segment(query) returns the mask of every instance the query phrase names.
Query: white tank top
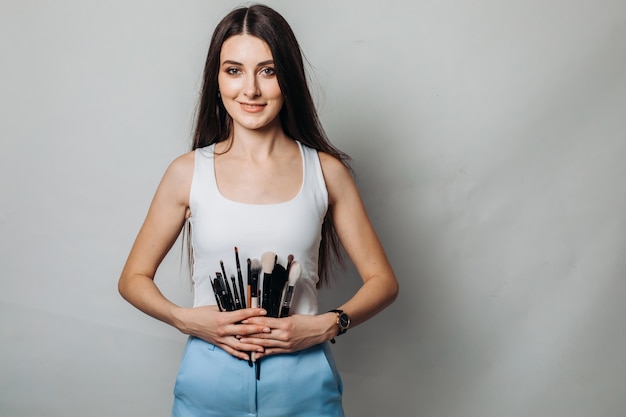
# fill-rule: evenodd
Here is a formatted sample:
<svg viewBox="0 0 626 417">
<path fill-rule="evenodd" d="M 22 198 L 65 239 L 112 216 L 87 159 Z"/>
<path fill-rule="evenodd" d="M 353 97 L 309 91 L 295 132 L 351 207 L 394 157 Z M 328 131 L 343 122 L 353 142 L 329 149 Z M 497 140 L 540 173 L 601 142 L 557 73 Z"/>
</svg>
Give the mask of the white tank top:
<svg viewBox="0 0 626 417">
<path fill-rule="evenodd" d="M 263 253 L 270 251 L 275 252 L 281 265 L 286 266 L 288 254 L 292 254 L 302 267 L 302 274 L 295 288 L 291 314 L 317 314 L 318 309 L 316 285 L 318 281 L 318 257 L 322 225 L 328 206 L 328 196 L 317 151 L 296 141 L 299 146 L 303 162 L 303 182 L 297 195 L 289 201 L 273 204 L 249 204 L 229 200 L 220 193 L 217 186 L 214 167 L 214 145 L 196 149 L 194 171 L 190 193 L 191 226 L 192 231 L 194 306 L 216 305 L 216 301 L 209 277 L 215 278 L 216 272 L 221 271 L 220 260 L 224 262 L 226 274 L 237 276 L 234 247 L 238 247 L 244 284 L 247 276 L 247 258 L 260 260 Z"/>
</svg>

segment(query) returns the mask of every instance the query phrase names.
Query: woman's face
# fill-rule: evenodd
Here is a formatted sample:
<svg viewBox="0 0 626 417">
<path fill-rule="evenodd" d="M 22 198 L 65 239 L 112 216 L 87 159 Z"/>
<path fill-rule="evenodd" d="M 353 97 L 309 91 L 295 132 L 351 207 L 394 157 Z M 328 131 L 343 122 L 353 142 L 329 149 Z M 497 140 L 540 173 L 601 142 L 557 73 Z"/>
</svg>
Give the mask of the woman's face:
<svg viewBox="0 0 626 417">
<path fill-rule="evenodd" d="M 235 130 L 241 128 L 249 130 L 257 130 L 281 125 L 278 116 L 283 104 L 283 97 L 276 76 L 273 58 L 269 47 L 266 42 L 256 37 L 244 34 L 230 37 L 222 45 L 220 56 L 220 68 L 218 78 L 218 84 L 221 97 L 226 110 L 233 119 Z"/>
</svg>

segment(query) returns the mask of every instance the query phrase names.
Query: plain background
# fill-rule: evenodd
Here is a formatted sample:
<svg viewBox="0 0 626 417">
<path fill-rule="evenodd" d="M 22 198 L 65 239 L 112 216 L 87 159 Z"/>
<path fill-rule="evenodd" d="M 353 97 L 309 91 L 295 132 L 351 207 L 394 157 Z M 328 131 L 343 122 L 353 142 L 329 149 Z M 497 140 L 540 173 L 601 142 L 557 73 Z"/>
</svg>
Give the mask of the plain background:
<svg viewBox="0 0 626 417">
<path fill-rule="evenodd" d="M 345 383 L 345 409 L 349 416 L 504 417 L 623 417 L 626 412 L 626 256 L 626 3 L 622 0 L 269 1 L 290 22 L 310 63 L 313 86 L 323 122 L 335 144 L 352 156 L 362 195 L 402 286 L 398 301 L 378 317 L 342 336 L 333 348 Z M 239 3 L 227 1 L 170 1 L 0 0 L 0 413 L 3 417 L 112 416 L 169 416 L 173 383 L 186 337 L 130 307 L 116 292 L 117 278 L 161 176 L 171 160 L 187 150 L 208 40 L 217 21 Z M 176 245 L 159 272 L 156 282 L 172 300 L 189 306 L 191 294 Z M 332 291 L 323 293 L 325 307 L 333 307 L 359 286 L 359 278 L 348 268 Z"/>
</svg>

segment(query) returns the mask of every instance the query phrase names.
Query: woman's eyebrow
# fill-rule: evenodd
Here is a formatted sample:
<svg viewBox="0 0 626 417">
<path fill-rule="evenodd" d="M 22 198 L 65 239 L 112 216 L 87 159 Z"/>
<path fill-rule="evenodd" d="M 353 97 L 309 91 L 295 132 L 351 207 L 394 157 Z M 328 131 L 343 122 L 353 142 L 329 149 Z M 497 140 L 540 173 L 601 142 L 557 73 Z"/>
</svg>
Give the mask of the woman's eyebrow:
<svg viewBox="0 0 626 417">
<path fill-rule="evenodd" d="M 231 65 L 242 66 L 243 64 L 236 61 L 230 60 L 226 60 L 222 62 L 222 65 Z"/>
<path fill-rule="evenodd" d="M 243 64 L 239 62 L 231 60 L 226 60 L 222 62 L 222 65 L 228 65 L 243 66 Z M 257 66 L 262 66 L 275 64 L 273 60 L 267 60 L 258 63 Z"/>
</svg>

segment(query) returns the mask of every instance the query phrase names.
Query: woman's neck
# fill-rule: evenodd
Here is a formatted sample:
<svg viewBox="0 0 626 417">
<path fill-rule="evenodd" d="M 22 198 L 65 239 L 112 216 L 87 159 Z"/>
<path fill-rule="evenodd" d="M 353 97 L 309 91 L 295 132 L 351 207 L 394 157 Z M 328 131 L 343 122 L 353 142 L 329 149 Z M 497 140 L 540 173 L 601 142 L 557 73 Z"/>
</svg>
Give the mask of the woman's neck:
<svg viewBox="0 0 626 417">
<path fill-rule="evenodd" d="M 280 125 L 272 127 L 266 129 L 250 130 L 234 127 L 232 133 L 228 139 L 216 145 L 218 153 L 226 151 L 234 156 L 259 160 L 271 157 L 275 153 L 280 151 L 284 148 L 285 144 L 291 144 L 292 140 L 286 136 Z"/>
</svg>

